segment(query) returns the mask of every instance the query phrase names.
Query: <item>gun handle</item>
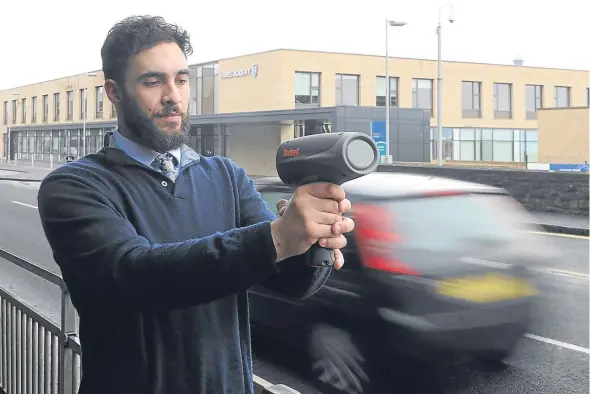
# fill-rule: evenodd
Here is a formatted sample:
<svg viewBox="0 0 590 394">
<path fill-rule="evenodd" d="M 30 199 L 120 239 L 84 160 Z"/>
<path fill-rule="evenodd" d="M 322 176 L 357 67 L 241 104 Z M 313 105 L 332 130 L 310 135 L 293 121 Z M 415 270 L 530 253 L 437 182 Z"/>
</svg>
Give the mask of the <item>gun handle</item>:
<svg viewBox="0 0 590 394">
<path fill-rule="evenodd" d="M 318 268 L 331 267 L 333 266 L 335 260 L 334 249 L 323 248 L 316 243 L 306 252 L 306 261 L 309 266 Z"/>
</svg>

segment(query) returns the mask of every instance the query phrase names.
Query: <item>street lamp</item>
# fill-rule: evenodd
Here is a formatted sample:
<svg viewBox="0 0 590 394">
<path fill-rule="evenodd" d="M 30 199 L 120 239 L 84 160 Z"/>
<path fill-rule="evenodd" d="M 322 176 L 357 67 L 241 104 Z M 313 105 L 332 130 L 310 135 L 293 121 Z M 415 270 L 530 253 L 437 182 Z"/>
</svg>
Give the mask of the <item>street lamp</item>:
<svg viewBox="0 0 590 394">
<path fill-rule="evenodd" d="M 389 27 L 401 27 L 406 25 L 406 22 L 402 22 L 390 20 L 386 19 L 386 65 L 385 64 L 386 72 L 386 109 L 385 132 L 385 138 L 386 148 L 385 163 L 390 164 L 392 161 L 390 154 L 390 112 L 390 81 L 389 74 L 388 35 Z"/>
<path fill-rule="evenodd" d="M 82 138 L 83 146 L 83 150 L 82 157 L 86 155 L 86 128 L 87 106 L 87 89 L 86 85 L 83 89 L 83 104 L 82 102 L 83 108 L 83 134 Z M 92 72 L 90 73 L 86 73 L 86 76 L 93 77 L 97 76 L 97 73 Z"/>
<path fill-rule="evenodd" d="M 443 117 L 442 106 L 442 27 L 441 16 L 442 12 L 445 7 L 449 7 L 449 22 L 454 23 L 453 8 L 452 4 L 444 4 L 439 7 L 437 32 L 438 38 L 438 51 L 437 66 L 438 70 L 437 75 L 437 137 L 437 165 L 442 166 L 443 143 L 442 140 L 442 121 Z"/>
<path fill-rule="evenodd" d="M 15 113 L 16 108 L 18 108 L 18 102 L 19 92 L 12 92 L 12 96 L 16 96 L 15 106 L 13 109 L 11 105 L 11 112 L 9 113 L 7 125 L 7 139 L 8 137 L 7 146 L 7 163 L 11 162 L 10 161 L 11 153 L 12 149 L 11 142 L 11 120 L 13 113 Z"/>
</svg>

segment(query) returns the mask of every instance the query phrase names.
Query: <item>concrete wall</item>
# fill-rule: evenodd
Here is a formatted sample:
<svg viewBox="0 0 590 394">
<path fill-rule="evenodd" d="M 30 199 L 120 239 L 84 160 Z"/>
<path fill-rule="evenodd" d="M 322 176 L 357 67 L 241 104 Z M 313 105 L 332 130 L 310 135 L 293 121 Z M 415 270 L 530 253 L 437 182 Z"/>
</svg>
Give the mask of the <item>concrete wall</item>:
<svg viewBox="0 0 590 394">
<path fill-rule="evenodd" d="M 398 166 L 380 166 L 378 171 L 391 172 L 403 172 L 433 175 L 501 187 L 507 190 L 529 210 L 561 213 L 588 216 L 589 212 L 589 178 L 588 174 L 572 173 L 556 173 L 518 170 L 445 167 L 440 168 L 428 165 L 420 166 L 400 165 Z"/>
<path fill-rule="evenodd" d="M 589 142 L 590 126 L 589 107 L 578 107 L 576 108 L 558 108 L 544 109 L 539 112 L 539 127 L 538 131 L 539 139 L 539 162 L 543 163 L 564 164 L 581 164 L 589 160 Z"/>
</svg>

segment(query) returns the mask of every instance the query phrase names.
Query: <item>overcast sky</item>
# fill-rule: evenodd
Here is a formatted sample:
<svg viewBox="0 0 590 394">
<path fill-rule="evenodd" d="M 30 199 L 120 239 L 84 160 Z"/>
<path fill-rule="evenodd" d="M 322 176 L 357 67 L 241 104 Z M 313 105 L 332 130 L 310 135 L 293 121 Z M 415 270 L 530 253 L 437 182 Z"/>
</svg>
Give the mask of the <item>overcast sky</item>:
<svg viewBox="0 0 590 394">
<path fill-rule="evenodd" d="M 139 1 L 109 0 L 89 1 L 59 0 L 27 0 L 10 2 L 10 11 L 3 6 L 0 22 L 1 43 L 0 70 L 0 90 L 52 79 L 101 68 L 100 49 L 108 29 L 118 20 L 133 14 L 161 15 L 170 21 L 180 24 L 190 32 L 195 53 L 188 61 L 195 63 L 278 48 L 288 48 L 385 55 L 385 17 L 407 22 L 407 26 L 390 30 L 390 56 L 428 58 L 437 59 L 437 39 L 435 32 L 441 2 L 434 0 L 409 0 L 403 1 L 381 0 L 227 0 L 216 3 L 212 0 L 180 1 L 145 0 Z M 588 19 L 590 12 L 590 1 L 574 0 L 547 1 L 519 0 L 454 0 L 453 4 L 455 24 L 445 23 L 443 33 L 443 59 L 448 60 L 510 64 L 519 55 L 526 65 L 590 70 Z M 446 23 L 448 13 L 446 7 L 442 15 Z"/>
</svg>

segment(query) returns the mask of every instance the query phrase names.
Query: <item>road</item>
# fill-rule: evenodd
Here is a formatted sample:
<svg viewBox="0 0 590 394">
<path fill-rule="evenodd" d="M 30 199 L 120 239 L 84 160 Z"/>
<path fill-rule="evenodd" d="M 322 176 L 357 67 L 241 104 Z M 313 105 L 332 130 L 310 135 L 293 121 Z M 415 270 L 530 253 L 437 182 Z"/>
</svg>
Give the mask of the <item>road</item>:
<svg viewBox="0 0 590 394">
<path fill-rule="evenodd" d="M 379 393 L 413 393 L 417 392 L 448 393 L 588 393 L 589 351 L 589 288 L 588 277 L 589 245 L 588 238 L 576 236 L 537 234 L 547 243 L 560 250 L 565 258 L 539 270 L 536 281 L 541 294 L 529 336 L 524 338 L 505 369 L 500 371 L 487 371 L 470 364 L 459 364 L 441 371 L 392 366 L 390 376 L 383 381 L 384 388 L 380 389 Z M 54 272 L 59 273 L 43 233 L 36 208 L 37 187 L 34 183 L 10 182 L 0 181 L 0 246 L 16 254 L 36 262 Z M 23 301 L 43 311 L 46 316 L 55 322 L 59 319 L 59 292 L 55 287 L 33 277 L 19 268 L 0 259 L 0 287 L 11 290 Z M 320 393 L 312 388 L 298 362 L 298 355 L 291 356 L 291 363 L 278 362 L 277 357 L 279 346 L 265 344 L 263 340 L 254 337 L 255 349 L 258 355 L 255 360 L 255 373 L 272 382 L 282 382 L 299 390 L 304 394 Z"/>
</svg>

